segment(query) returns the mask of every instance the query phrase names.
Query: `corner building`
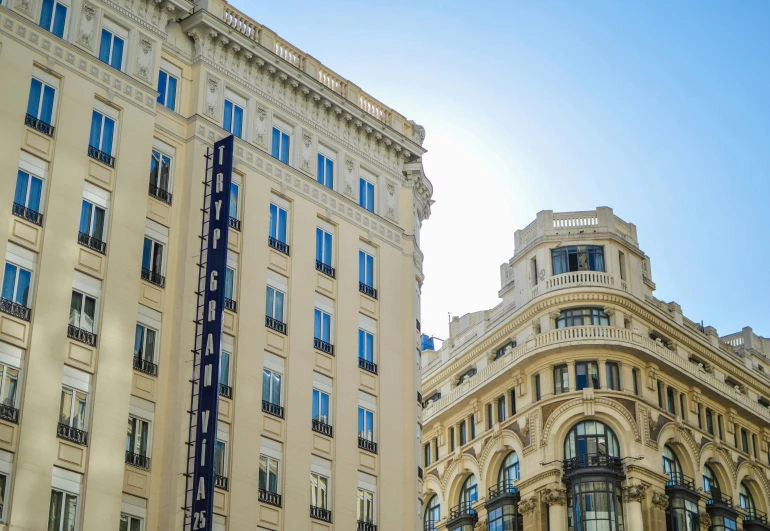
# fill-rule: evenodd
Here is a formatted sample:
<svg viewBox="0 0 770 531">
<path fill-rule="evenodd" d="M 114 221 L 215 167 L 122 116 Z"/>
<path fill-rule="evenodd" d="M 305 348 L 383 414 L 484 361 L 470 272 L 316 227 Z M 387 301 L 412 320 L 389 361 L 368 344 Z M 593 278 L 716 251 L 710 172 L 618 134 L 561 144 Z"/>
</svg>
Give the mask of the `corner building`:
<svg viewBox="0 0 770 531">
<path fill-rule="evenodd" d="M 425 130 L 222 0 L 119 0 L 1 0 L 0 13 L 0 226 L 6 227 L 0 315 L 0 530 L 31 531 L 183 530 L 186 465 L 201 226 L 207 149 L 231 132 L 236 137 L 221 373 L 213 521 L 215 530 L 330 531 L 334 529 L 416 529 L 419 521 L 419 312 L 422 277 L 418 230 L 430 211 L 432 187 L 421 170 Z"/>
<path fill-rule="evenodd" d="M 592 211 L 563 213 L 543 211 L 525 229 L 516 231 L 514 256 L 501 266 L 500 305 L 450 320 L 450 335 L 438 351 L 428 348 L 422 351 L 423 435 L 423 519 L 425 531 L 513 531 L 678 531 L 725 530 L 767 531 L 770 490 L 770 390 L 768 341 L 748 328 L 720 339 L 715 329 L 685 317 L 679 304 L 656 299 L 650 259 L 639 247 L 636 227 L 618 218 L 609 207 Z"/>
</svg>

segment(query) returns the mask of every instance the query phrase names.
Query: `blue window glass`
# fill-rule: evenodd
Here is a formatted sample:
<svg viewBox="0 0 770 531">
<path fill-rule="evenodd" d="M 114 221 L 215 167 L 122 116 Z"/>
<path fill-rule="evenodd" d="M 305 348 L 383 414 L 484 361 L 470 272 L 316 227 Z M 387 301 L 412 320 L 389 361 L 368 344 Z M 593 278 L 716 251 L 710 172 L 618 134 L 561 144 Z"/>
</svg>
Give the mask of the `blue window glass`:
<svg viewBox="0 0 770 531">
<path fill-rule="evenodd" d="M 329 188 L 333 188 L 333 168 L 334 164 L 332 160 L 320 153 L 318 154 L 317 169 L 317 178 L 318 182 Z"/>
<path fill-rule="evenodd" d="M 325 424 L 329 424 L 329 395 L 326 393 L 313 388 L 313 402 L 312 409 L 313 419 L 321 422 Z"/>
<path fill-rule="evenodd" d="M 52 123 L 53 106 L 55 95 L 55 89 L 52 87 L 32 77 L 27 110 L 27 114 L 39 119 L 48 124 Z"/>
<path fill-rule="evenodd" d="M 39 24 L 40 26 L 54 34 L 60 38 L 64 38 L 64 34 L 67 11 L 67 6 L 53 0 L 43 0 Z"/>
<path fill-rule="evenodd" d="M 358 409 L 358 436 L 369 441 L 374 441 L 373 432 L 373 421 L 374 413 L 364 408 L 360 407 Z"/>
<path fill-rule="evenodd" d="M 374 257 L 361 250 L 359 252 L 359 282 L 371 287 L 373 287 L 373 263 Z"/>
<path fill-rule="evenodd" d="M 360 177 L 359 198 L 359 204 L 363 207 L 372 212 L 374 211 L 374 185 L 370 182 Z"/>
<path fill-rule="evenodd" d="M 91 131 L 89 141 L 89 145 L 109 155 L 112 155 L 115 125 L 114 120 L 94 110 L 92 116 Z"/>
<path fill-rule="evenodd" d="M 320 228 L 317 228 L 316 233 L 316 259 L 322 263 L 331 266 L 332 240 L 332 235 Z"/>
<path fill-rule="evenodd" d="M 28 308 L 31 272 L 15 265 L 6 262 L 4 272 L 1 296 L 3 299 L 17 303 Z"/>
<path fill-rule="evenodd" d="M 272 134 L 272 156 L 277 159 L 286 164 L 289 164 L 289 156 L 290 138 L 288 134 L 274 127 Z"/>
<path fill-rule="evenodd" d="M 18 173 L 15 193 L 14 198 L 14 202 L 25 207 L 34 212 L 39 212 L 42 192 L 42 180 L 19 169 Z"/>
<path fill-rule="evenodd" d="M 277 290 L 269 286 L 267 287 L 266 308 L 266 315 L 278 321 L 283 322 L 283 314 L 284 294 L 278 290 Z"/>
<path fill-rule="evenodd" d="M 84 199 L 82 203 L 79 231 L 98 240 L 103 241 L 105 217 L 105 211 L 104 209 L 89 202 Z"/>
<path fill-rule="evenodd" d="M 235 274 L 234 270 L 228 267 L 226 268 L 225 287 L 225 296 L 227 299 L 234 300 L 234 278 Z"/>
<path fill-rule="evenodd" d="M 124 40 L 107 29 L 102 29 L 99 52 L 99 59 L 118 70 L 122 70 Z"/>
<path fill-rule="evenodd" d="M 314 337 L 330 344 L 330 335 L 331 317 L 329 314 L 318 309 L 314 309 Z"/>
<path fill-rule="evenodd" d="M 159 73 L 158 88 L 159 94 L 157 102 L 172 110 L 176 110 L 175 102 L 176 98 L 177 80 L 175 77 L 160 69 Z"/>
<path fill-rule="evenodd" d="M 223 128 L 234 135 L 240 138 L 242 137 L 243 109 L 239 106 L 229 100 L 226 99 L 224 105 Z"/>
<path fill-rule="evenodd" d="M 222 350 L 220 358 L 220 366 L 219 383 L 226 385 L 230 385 L 230 353 Z"/>
<path fill-rule="evenodd" d="M 271 203 L 270 208 L 269 236 L 283 243 L 286 243 L 286 239 L 287 211 Z"/>
<path fill-rule="evenodd" d="M 370 362 L 374 362 L 373 355 L 373 335 L 363 330 L 359 329 L 359 358 L 363 359 Z"/>
<path fill-rule="evenodd" d="M 231 182 L 230 195 L 230 207 L 229 217 L 234 219 L 238 219 L 238 211 L 239 189 L 239 185 Z"/>
</svg>

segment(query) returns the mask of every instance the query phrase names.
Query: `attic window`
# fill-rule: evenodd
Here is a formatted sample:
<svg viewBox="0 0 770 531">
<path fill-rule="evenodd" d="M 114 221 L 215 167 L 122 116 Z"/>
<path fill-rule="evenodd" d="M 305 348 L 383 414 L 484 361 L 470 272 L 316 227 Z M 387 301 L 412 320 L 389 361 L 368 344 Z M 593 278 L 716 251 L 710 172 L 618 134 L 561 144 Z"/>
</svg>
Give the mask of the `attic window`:
<svg viewBox="0 0 770 531">
<path fill-rule="evenodd" d="M 437 391 L 434 393 L 426 399 L 425 399 L 423 403 L 423 407 L 427 407 L 428 404 L 435 402 L 441 398 L 441 391 Z"/>
<path fill-rule="evenodd" d="M 670 340 L 661 334 L 655 331 L 651 331 L 649 335 L 650 338 L 655 341 L 660 341 L 666 348 L 670 348 Z"/>
<path fill-rule="evenodd" d="M 472 367 L 466 371 L 459 376 L 457 385 L 460 385 L 469 379 L 477 373 L 476 367 Z"/>
<path fill-rule="evenodd" d="M 496 360 L 505 355 L 505 351 L 508 347 L 512 348 L 516 347 L 516 341 L 514 340 L 503 345 L 495 351 L 495 354 L 492 361 Z"/>
</svg>

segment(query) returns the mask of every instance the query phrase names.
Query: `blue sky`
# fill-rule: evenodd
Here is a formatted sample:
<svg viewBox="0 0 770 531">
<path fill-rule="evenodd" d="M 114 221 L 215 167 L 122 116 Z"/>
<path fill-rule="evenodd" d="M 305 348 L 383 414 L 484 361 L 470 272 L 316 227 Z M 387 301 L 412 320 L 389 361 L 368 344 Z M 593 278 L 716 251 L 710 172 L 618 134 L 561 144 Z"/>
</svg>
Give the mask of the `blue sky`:
<svg viewBox="0 0 770 531">
<path fill-rule="evenodd" d="M 424 167 L 434 186 L 435 206 L 422 234 L 426 279 L 423 291 L 422 330 L 444 338 L 448 311 L 455 315 L 496 306 L 500 264 L 512 256 L 514 231 L 527 225 L 539 210 L 571 211 L 610 205 L 618 216 L 637 225 L 641 248 L 650 256 L 657 298 L 680 303 L 687 318 L 715 326 L 722 336 L 748 325 L 758 334 L 770 337 L 770 221 L 770 2 L 764 0 L 718 1 L 475 1 L 369 2 L 296 0 L 290 3 L 233 2 L 237 7 L 390 106 L 426 127 Z"/>
</svg>

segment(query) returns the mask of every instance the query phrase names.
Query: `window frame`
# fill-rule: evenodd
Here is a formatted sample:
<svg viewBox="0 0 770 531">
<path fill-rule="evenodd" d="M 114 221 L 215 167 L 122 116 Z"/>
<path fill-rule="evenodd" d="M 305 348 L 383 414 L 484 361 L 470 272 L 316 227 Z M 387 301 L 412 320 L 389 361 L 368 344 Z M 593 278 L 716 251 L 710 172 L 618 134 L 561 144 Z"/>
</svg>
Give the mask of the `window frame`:
<svg viewBox="0 0 770 531">
<path fill-rule="evenodd" d="M 69 22 L 69 14 L 72 7 L 70 3 L 59 0 L 52 0 L 51 21 L 49 27 L 44 26 L 42 22 L 43 11 L 45 0 L 40 2 L 40 8 L 38 17 L 36 19 L 37 24 L 42 28 L 62 39 L 67 39 Z M 62 26 L 62 35 L 59 35 L 53 31 L 56 19 L 56 9 L 57 5 L 61 5 L 65 9 L 64 18 L 64 22 Z"/>
<path fill-rule="evenodd" d="M 609 362 L 605 362 L 605 379 L 607 390 L 622 391 L 621 376 L 621 372 L 619 363 L 607 361 Z"/>
<path fill-rule="evenodd" d="M 84 330 L 91 333 L 96 334 L 98 329 L 99 298 L 74 287 L 72 289 L 73 294 L 78 293 L 81 297 L 80 311 L 77 325 L 72 323 L 72 302 L 71 300 L 69 319 L 69 324 L 81 330 Z M 85 305 L 87 298 L 94 299 L 94 315 L 92 321 L 92 330 L 89 330 L 80 325 L 84 324 L 82 320 L 85 313 Z"/>
<path fill-rule="evenodd" d="M 275 199 L 270 199 L 268 233 L 269 237 L 273 238 L 277 241 L 284 244 L 289 244 L 289 209 L 284 205 L 279 204 Z M 281 218 L 283 218 L 283 238 L 281 238 Z"/>
<path fill-rule="evenodd" d="M 263 367 L 262 378 L 263 385 L 262 394 L 262 400 L 281 407 L 283 403 L 283 382 L 284 374 L 272 368 Z M 276 381 L 278 386 L 277 395 L 278 399 L 278 403 L 274 403 L 272 400 L 275 390 L 274 386 Z M 269 382 L 269 388 L 266 390 L 264 384 L 266 375 Z M 267 390 L 267 401 L 265 398 Z"/>
<path fill-rule="evenodd" d="M 292 138 L 291 127 L 274 121 L 272 125 L 271 138 L 271 156 L 275 159 L 287 165 L 291 165 L 291 156 Z M 286 151 L 284 154 L 284 147 Z M 276 145 L 276 139 L 278 140 Z"/>
<path fill-rule="evenodd" d="M 570 392 L 569 379 L 569 368 L 568 364 L 561 364 L 553 367 L 554 394 L 560 394 Z"/>
<path fill-rule="evenodd" d="M 556 329 L 584 326 L 610 326 L 610 322 L 609 315 L 603 309 L 594 307 L 578 307 L 560 310 L 560 316 L 556 318 Z M 586 319 L 590 319 L 590 324 L 585 324 Z M 577 319 L 580 319 L 580 323 L 576 325 Z"/>
<path fill-rule="evenodd" d="M 331 503 L 330 499 L 331 497 L 330 477 L 320 473 L 311 471 L 310 475 L 311 499 L 311 506 L 325 510 L 329 510 Z M 314 493 L 313 480 L 315 478 L 316 482 L 315 492 Z M 324 492 L 323 496 L 319 496 L 321 492 Z M 314 498 L 317 504 L 314 505 Z M 323 483 L 323 488 L 321 487 L 321 483 Z M 323 504 L 318 502 L 323 501 Z"/>
<path fill-rule="evenodd" d="M 229 133 L 239 138 L 243 139 L 243 133 L 245 128 L 246 116 L 246 107 L 240 102 L 236 102 L 232 94 L 227 94 L 224 99 L 223 106 L 223 113 L 222 128 Z M 238 132 L 234 131 L 235 127 L 236 110 L 240 110 L 240 126 Z M 228 103 L 231 108 L 228 117 Z M 229 129 L 228 126 L 228 120 L 229 122 Z"/>
<path fill-rule="evenodd" d="M 369 287 L 375 289 L 376 268 L 375 265 L 376 259 L 374 254 L 370 254 L 367 250 L 359 249 L 359 282 L 360 282 Z M 363 273 L 363 277 L 362 279 L 361 273 Z M 367 282 L 368 279 L 371 282 Z"/>
<path fill-rule="evenodd" d="M 285 305 L 286 293 L 275 286 L 267 285 L 266 290 L 266 316 L 285 324 L 284 316 L 285 314 Z M 278 299 L 277 294 L 281 295 L 280 299 L 281 301 L 280 305 L 281 311 L 280 317 L 276 317 L 276 302 Z M 273 303 L 269 314 L 267 311 L 267 304 L 269 304 L 270 298 L 269 294 L 271 289 L 273 291 L 273 295 L 272 299 Z"/>
<path fill-rule="evenodd" d="M 88 432 L 89 422 L 90 393 L 76 388 L 66 384 L 62 384 L 60 396 L 60 404 L 58 422 L 67 426 L 84 432 Z M 76 407 L 78 400 L 78 394 L 85 396 L 81 420 L 81 426 L 75 426 L 74 423 Z M 63 418 L 62 414 L 64 407 L 64 395 L 68 393 L 71 395 L 70 408 L 68 422 L 63 422 Z"/>
<path fill-rule="evenodd" d="M 375 507 L 375 493 L 358 486 L 357 521 L 374 525 L 376 512 Z M 369 498 L 367 501 L 367 494 Z"/>
<path fill-rule="evenodd" d="M 14 278 L 11 298 L 1 297 L 4 299 L 29 309 L 32 307 L 33 291 L 35 276 L 35 270 L 24 267 L 10 260 L 6 256 L 5 264 L 3 269 L 2 286 L 3 290 L 6 285 L 6 276 L 10 268 L 14 268 Z M 23 271 L 29 275 L 26 295 L 23 301 L 17 300 L 19 297 L 19 284 Z M 3 294 L 0 291 L 0 296 Z"/>
<path fill-rule="evenodd" d="M 357 421 L 358 435 L 359 438 L 372 442 L 376 442 L 377 438 L 376 427 L 376 413 L 373 409 L 369 409 L 363 405 L 359 404 L 358 407 L 358 417 Z M 367 425 L 367 420 L 371 421 L 368 427 Z M 361 422 L 363 419 L 363 432 L 362 429 Z M 365 429 L 369 427 L 369 432 Z"/>
<path fill-rule="evenodd" d="M 21 369 L 4 361 L 0 363 L 0 404 L 12 407 L 18 409 L 21 392 L 20 386 L 22 379 Z M 6 396 L 8 390 L 6 387 L 6 383 L 13 380 L 14 377 L 7 374 L 9 370 L 16 371 L 15 380 L 15 386 L 13 389 L 13 399 L 9 402 Z M 0 518 L 2 518 L 1 513 Z"/>
<path fill-rule="evenodd" d="M 321 185 L 334 191 L 335 172 L 336 164 L 336 157 L 329 155 L 329 151 L 323 148 L 319 145 L 317 160 L 317 172 L 316 179 Z M 331 163 L 331 175 L 328 175 L 329 165 Z"/>
<path fill-rule="evenodd" d="M 180 78 L 169 72 L 161 66 L 158 72 L 158 89 L 159 95 L 156 102 L 172 111 L 176 112 L 178 96 L 180 84 L 179 82 Z M 172 100 L 172 106 L 168 106 L 169 90 L 169 80 L 174 79 L 174 86 Z M 166 76 L 164 91 L 161 91 L 161 74 Z"/>
<path fill-rule="evenodd" d="M 14 189 L 14 203 L 22 205 L 25 208 L 38 214 L 41 214 L 44 209 L 45 197 L 46 179 L 35 173 L 27 170 L 19 168 L 17 172 L 16 185 Z M 33 179 L 40 181 L 40 186 L 39 197 L 37 198 L 38 206 L 37 210 L 33 209 L 29 206 L 32 193 L 32 188 L 31 184 Z M 27 179 L 25 187 L 24 203 L 20 203 L 16 202 L 19 185 L 20 174 L 25 174 Z"/>
<path fill-rule="evenodd" d="M 316 260 L 320 261 L 323 264 L 330 267 L 334 267 L 334 234 L 321 227 L 317 226 L 316 229 Z M 325 255 L 327 250 L 328 250 L 329 264 L 324 261 Z M 327 249 L 327 242 L 328 244 L 328 249 Z M 320 249 L 318 248 L 320 243 Z"/>
<path fill-rule="evenodd" d="M 332 323 L 332 314 L 316 306 L 314 309 L 314 339 L 318 339 L 327 343 L 331 344 L 333 343 L 332 332 L 333 328 Z M 319 325 L 320 331 L 320 335 L 316 330 L 316 325 Z M 325 331 L 327 337 L 318 337 L 323 335 Z M 326 330 L 324 327 L 325 320 L 327 325 Z"/>
<path fill-rule="evenodd" d="M 166 248 L 167 244 L 159 241 L 145 234 L 144 239 L 145 245 L 148 240 L 150 243 L 150 268 L 146 268 L 151 272 L 160 275 L 165 276 L 167 255 L 165 247 Z M 159 271 L 155 271 L 154 267 L 157 257 L 157 248 L 160 247 L 161 253 Z M 144 252 L 147 246 L 143 246 L 142 263 L 143 270 L 144 268 L 145 257 Z"/>
<path fill-rule="evenodd" d="M 327 425 L 331 425 L 331 413 L 332 409 L 331 402 L 331 395 L 328 391 L 319 389 L 315 382 L 312 391 L 312 404 L 311 409 L 312 419 Z M 323 402 L 322 397 L 326 396 L 326 414 L 325 416 L 321 414 L 323 409 Z M 316 403 L 318 406 L 318 410 L 316 413 Z M 318 399 L 316 401 L 316 395 L 318 395 Z"/>
<path fill-rule="evenodd" d="M 139 531 L 144 531 L 144 518 L 134 515 L 123 512 L 121 512 L 120 517 L 120 521 L 121 525 L 125 518 L 126 523 L 127 521 L 126 531 L 133 531 L 131 526 L 131 522 L 135 521 L 139 522 Z"/>
<path fill-rule="evenodd" d="M 160 331 L 142 322 L 137 322 L 136 326 L 134 346 L 134 357 L 153 363 L 156 363 L 158 350 L 160 342 Z M 142 355 L 137 357 L 136 348 L 137 333 L 139 328 L 143 328 L 142 339 Z M 150 357 L 147 356 L 147 345 L 148 331 L 154 333 L 153 349 Z"/>
<path fill-rule="evenodd" d="M 229 465 L 228 456 L 229 450 L 229 441 L 223 440 L 218 433 L 215 443 L 214 468 L 214 475 L 222 477 L 229 477 Z M 223 448 L 219 454 L 221 456 L 221 460 L 217 460 L 217 452 L 218 448 Z M 221 473 L 217 473 L 217 468 L 218 468 Z M 217 466 L 220 461 L 221 465 Z"/>
<path fill-rule="evenodd" d="M 132 436 L 134 440 L 133 449 L 129 450 L 128 448 L 129 440 L 129 435 L 127 432 L 127 451 L 146 458 L 151 458 L 152 450 L 152 421 L 132 413 L 129 413 L 128 418 L 129 423 L 133 420 L 135 421 L 133 434 Z M 141 441 L 137 434 L 139 432 L 141 423 L 147 426 L 145 445 L 146 454 L 140 453 L 141 447 Z"/>
<path fill-rule="evenodd" d="M 110 156 L 114 157 L 116 152 L 116 144 L 118 128 L 118 118 L 109 115 L 100 109 L 93 108 L 92 113 L 92 127 L 93 125 L 93 114 L 99 114 L 101 117 L 99 128 L 99 139 L 98 146 L 91 145 L 91 138 L 93 135 L 93 129 L 89 133 L 89 146 L 97 150 Z M 104 150 L 105 144 L 105 124 L 107 120 L 112 121 L 112 136 L 110 144 L 110 150 L 108 151 Z"/>
<path fill-rule="evenodd" d="M 149 184 L 155 186 L 159 190 L 169 193 L 173 193 L 173 176 L 174 156 L 170 155 L 164 151 L 154 146 L 151 151 L 151 158 L 150 179 Z M 168 172 L 167 187 L 163 188 L 160 184 L 161 169 L 164 158 L 168 160 Z M 157 169 L 155 177 L 155 184 L 153 185 L 153 178 L 152 161 L 155 160 L 157 165 Z"/>
<path fill-rule="evenodd" d="M 33 116 L 36 119 L 53 126 L 56 118 L 56 114 L 59 95 L 59 88 L 56 78 L 42 79 L 51 76 L 43 75 L 35 69 L 30 80 L 30 87 L 28 95 L 28 101 L 26 114 Z M 43 107 L 45 100 L 44 96 L 45 88 L 50 88 L 53 92 L 53 97 L 51 102 L 50 117 L 50 121 L 46 122 L 43 118 Z M 33 84 L 36 81 L 41 84 L 38 107 L 34 114 L 29 112 L 30 108 Z M 53 1 L 58 3 L 58 0 Z"/>
<path fill-rule="evenodd" d="M 78 531 L 79 527 L 80 507 L 80 495 L 61 488 L 51 486 L 51 495 L 49 503 L 49 523 L 51 519 L 51 511 L 53 508 L 53 500 L 56 492 L 61 495 L 61 507 L 59 515 L 55 518 L 59 521 L 55 531 L 66 531 L 65 527 L 66 523 L 65 516 L 67 506 L 67 502 L 70 497 L 74 498 L 75 504 L 74 515 L 75 527 L 75 531 Z"/>
<path fill-rule="evenodd" d="M 571 246 L 558 247 L 550 249 L 551 253 L 552 276 L 570 273 L 589 272 L 606 273 L 606 262 L 604 250 L 604 246 L 596 245 L 569 245 Z M 574 256 L 576 269 L 572 269 L 572 258 Z M 581 256 L 584 256 L 584 264 L 581 264 Z M 596 269 L 591 269 L 592 261 Z M 557 259 L 560 264 L 557 266 Z M 580 267 L 585 264 L 585 268 Z"/>
<path fill-rule="evenodd" d="M 359 206 L 367 210 L 372 213 L 375 213 L 376 195 L 376 184 L 362 175 L 359 178 Z"/>
<path fill-rule="evenodd" d="M 575 390 L 579 391 L 585 388 L 591 387 L 596 390 L 601 389 L 601 381 L 598 361 L 592 360 L 583 360 L 575 362 L 575 372 L 576 376 L 575 380 Z M 580 383 L 581 375 L 578 373 L 581 367 L 585 368 L 584 378 L 586 379 L 585 384 L 581 386 L 581 381 Z M 590 367 L 595 369 L 596 378 L 594 381 L 590 373 Z"/>
<path fill-rule="evenodd" d="M 260 452 L 260 456 L 258 474 L 258 488 L 266 492 L 274 494 L 280 494 L 281 488 L 280 480 L 281 460 L 275 457 L 267 455 L 264 453 Z M 271 462 L 275 462 L 275 491 L 271 490 L 270 478 L 271 474 L 270 466 Z M 266 488 L 262 487 L 263 470 L 262 465 L 263 459 L 265 462 L 265 482 L 264 484 Z"/>
<path fill-rule="evenodd" d="M 119 71 L 123 72 L 126 65 L 126 61 L 129 47 L 129 31 L 110 19 L 105 17 L 102 21 L 102 25 L 99 34 L 99 48 L 97 52 L 97 58 L 104 63 Z M 113 56 L 116 38 L 122 41 L 122 46 L 120 60 L 120 67 L 114 65 L 115 59 Z M 108 53 L 106 62 L 102 57 L 102 47 L 105 32 L 110 35 L 110 47 Z"/>
<path fill-rule="evenodd" d="M 359 326 L 359 338 L 358 353 L 359 359 L 363 359 L 376 364 L 376 356 L 375 339 L 374 341 L 375 334 L 369 331 L 364 329 Z M 371 350 L 367 352 L 367 346 L 369 346 L 368 337 L 371 337 Z M 361 355 L 363 346 L 363 356 Z M 362 342 L 362 333 L 364 341 Z M 369 354 L 369 358 L 367 358 L 367 354 Z"/>
</svg>

